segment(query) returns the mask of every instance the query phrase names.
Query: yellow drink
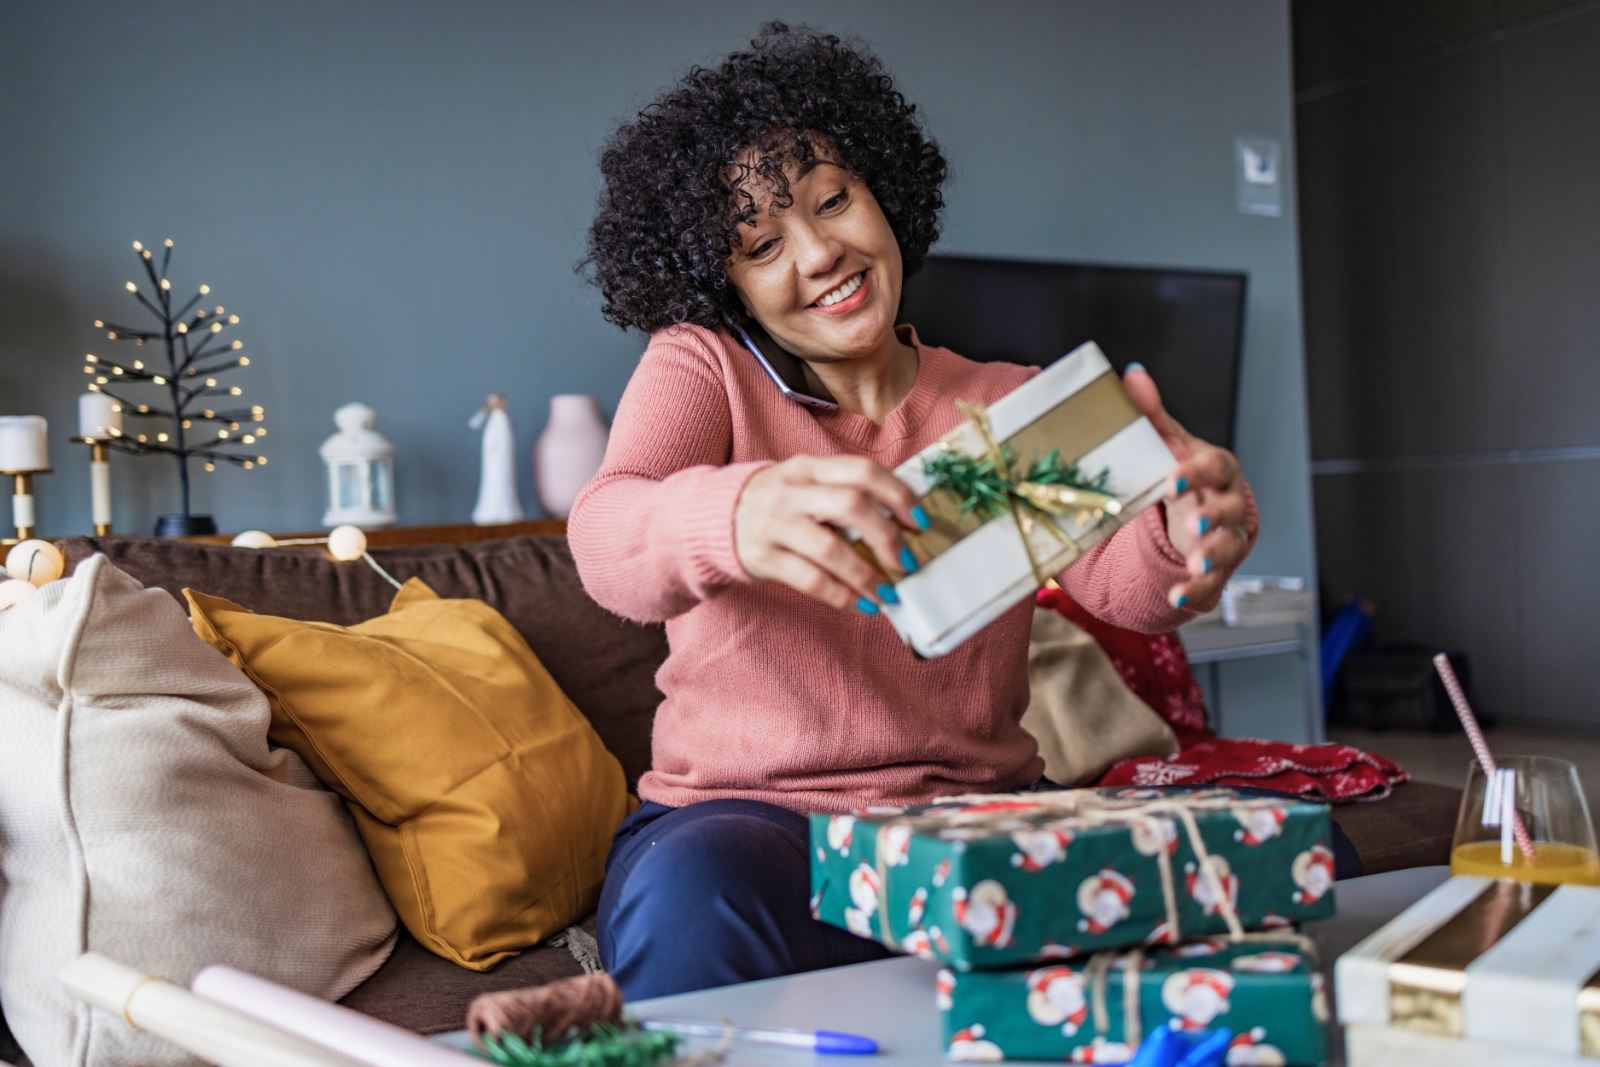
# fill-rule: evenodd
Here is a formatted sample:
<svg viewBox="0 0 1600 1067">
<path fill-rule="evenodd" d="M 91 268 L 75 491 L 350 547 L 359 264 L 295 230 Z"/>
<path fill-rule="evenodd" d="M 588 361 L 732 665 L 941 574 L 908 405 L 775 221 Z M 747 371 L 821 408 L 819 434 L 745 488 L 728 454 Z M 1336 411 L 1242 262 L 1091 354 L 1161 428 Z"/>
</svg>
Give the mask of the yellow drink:
<svg viewBox="0 0 1600 1067">
<path fill-rule="evenodd" d="M 1514 843 L 1510 850 L 1512 862 L 1508 865 L 1501 862 L 1502 854 L 1501 843 L 1493 841 L 1482 841 L 1457 845 L 1452 852 L 1450 867 L 1451 875 L 1471 875 L 1495 878 L 1503 877 L 1540 884 L 1559 884 L 1566 883 L 1600 886 L 1600 852 L 1573 845 L 1542 841 L 1533 843 L 1534 855 L 1531 863 Z"/>
</svg>

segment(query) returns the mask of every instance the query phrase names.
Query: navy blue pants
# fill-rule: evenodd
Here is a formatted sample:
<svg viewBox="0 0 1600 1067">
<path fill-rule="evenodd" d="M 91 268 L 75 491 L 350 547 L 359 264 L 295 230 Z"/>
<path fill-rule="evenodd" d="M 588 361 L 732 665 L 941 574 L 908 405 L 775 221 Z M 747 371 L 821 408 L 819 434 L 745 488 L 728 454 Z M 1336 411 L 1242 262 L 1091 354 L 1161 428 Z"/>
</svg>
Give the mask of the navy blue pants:
<svg viewBox="0 0 1600 1067">
<path fill-rule="evenodd" d="M 884 958 L 893 954 L 882 946 L 812 919 L 809 908 L 809 825 L 807 817 L 760 801 L 732 799 L 700 802 L 677 809 L 647 801 L 616 829 L 597 915 L 601 960 L 630 1001 Z M 1332 829 L 1337 878 L 1361 874 L 1357 853 L 1335 822 Z M 1263 790 L 1240 789 L 1247 795 L 1278 796 Z"/>
<path fill-rule="evenodd" d="M 603 963 L 630 1001 L 883 958 L 892 954 L 880 945 L 812 919 L 809 908 L 808 818 L 760 801 L 732 799 L 701 802 L 675 809 L 646 801 L 615 833 L 598 910 L 598 940 Z"/>
</svg>

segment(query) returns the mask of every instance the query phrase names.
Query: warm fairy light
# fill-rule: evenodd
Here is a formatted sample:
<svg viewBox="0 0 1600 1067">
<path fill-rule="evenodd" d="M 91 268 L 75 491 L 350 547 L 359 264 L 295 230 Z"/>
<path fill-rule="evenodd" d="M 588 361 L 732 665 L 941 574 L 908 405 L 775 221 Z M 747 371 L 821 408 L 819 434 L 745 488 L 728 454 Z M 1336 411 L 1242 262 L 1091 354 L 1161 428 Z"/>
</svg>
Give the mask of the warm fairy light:
<svg viewBox="0 0 1600 1067">
<path fill-rule="evenodd" d="M 136 439 L 141 443 L 147 443 L 148 439 L 146 435 L 140 434 Z"/>
<path fill-rule="evenodd" d="M 249 357 L 240 357 L 238 361 L 239 366 L 246 367 L 250 365 L 250 361 Z"/>
<path fill-rule="evenodd" d="M 198 292 L 202 295 L 207 295 L 210 291 L 209 285 L 203 283 L 198 287 Z"/>
<path fill-rule="evenodd" d="M 216 468 L 214 464 L 210 462 L 207 462 L 204 467 L 206 472 L 214 472 Z"/>
<path fill-rule="evenodd" d="M 96 384 L 101 385 L 108 384 L 109 379 L 104 376 L 100 376 L 95 379 Z"/>
<path fill-rule="evenodd" d="M 247 444 L 254 444 L 256 440 L 255 436 L 252 434 L 245 434 L 241 439 L 242 443 Z"/>
<path fill-rule="evenodd" d="M 255 462 L 259 465 L 266 465 L 268 461 L 266 456 L 258 456 Z"/>
<path fill-rule="evenodd" d="M 164 246 L 168 248 L 173 247 L 173 241 L 170 237 L 164 239 Z"/>
<path fill-rule="evenodd" d="M 184 322 L 177 323 L 176 332 L 180 334 L 186 334 L 188 331 L 188 325 Z"/>
<path fill-rule="evenodd" d="M 229 422 L 229 430 L 236 432 L 240 430 L 240 424 L 237 422 Z"/>
<path fill-rule="evenodd" d="M 254 464 L 250 461 L 246 460 L 248 461 L 244 461 L 242 465 L 245 470 L 249 470 L 253 469 Z"/>
<path fill-rule="evenodd" d="M 260 437 L 265 437 L 267 434 L 267 429 L 263 426 L 259 426 L 255 428 L 255 436 Z"/>
<path fill-rule="evenodd" d="M 125 371 L 119 366 L 112 367 L 113 375 L 121 376 Z"/>
<path fill-rule="evenodd" d="M 152 378 L 153 383 L 159 385 L 163 385 L 167 384 L 167 380 L 162 376 L 157 375 Z"/>
<path fill-rule="evenodd" d="M 143 258 L 148 261 L 152 258 L 151 252 L 147 249 L 142 252 L 141 254 Z"/>
<path fill-rule="evenodd" d="M 212 323 L 210 328 L 212 333 L 219 333 L 223 327 L 221 323 L 216 322 Z"/>
<path fill-rule="evenodd" d="M 251 409 L 252 414 L 259 417 L 264 414 L 264 407 L 261 405 L 253 405 Z"/>
<path fill-rule="evenodd" d="M 242 340 L 236 339 L 232 341 L 230 346 L 232 350 L 238 350 L 242 348 L 244 344 Z"/>
<path fill-rule="evenodd" d="M 107 331 L 107 339 L 112 340 L 118 340 L 118 335 L 116 331 Z M 142 345 L 142 340 L 140 342 Z"/>
<path fill-rule="evenodd" d="M 218 384 L 217 379 L 213 378 L 206 378 L 205 383 L 206 387 L 211 388 L 215 387 Z"/>
<path fill-rule="evenodd" d="M 108 429 L 112 436 L 123 437 L 123 432 L 120 428 L 110 427 Z"/>
<path fill-rule="evenodd" d="M 88 391 L 93 392 L 101 392 L 100 387 L 94 383 L 90 383 L 87 387 Z"/>
<path fill-rule="evenodd" d="M 141 360 L 135 359 L 132 365 L 135 370 L 144 370 L 144 365 Z"/>
<path fill-rule="evenodd" d="M 237 386 L 230 387 L 229 393 L 234 396 L 241 396 L 243 391 L 241 387 Z"/>
<path fill-rule="evenodd" d="M 170 291 L 171 287 L 171 283 L 169 279 L 165 278 L 161 278 L 158 286 L 164 291 Z"/>
<path fill-rule="evenodd" d="M 150 409 L 148 404 L 141 403 L 138 408 L 140 414 L 144 414 L 148 413 Z"/>
<path fill-rule="evenodd" d="M 95 328 L 100 329 L 105 328 L 105 324 L 103 320 L 96 319 L 93 324 Z"/>
<path fill-rule="evenodd" d="M 124 407 L 119 403 L 114 403 L 112 407 L 112 411 L 119 414 L 124 412 Z"/>
<path fill-rule="evenodd" d="M 98 357 L 91 353 L 85 355 L 86 362 L 91 363 L 95 363 L 98 361 Z"/>
<path fill-rule="evenodd" d="M 133 240 L 132 245 L 133 249 L 137 251 L 142 251 L 145 249 L 140 240 Z"/>
<path fill-rule="evenodd" d="M 214 418 L 215 413 L 212 409 L 207 409 L 202 412 L 203 418 L 209 419 Z"/>
<path fill-rule="evenodd" d="M 220 305 L 216 305 L 214 308 L 214 314 L 220 316 L 224 314 L 225 310 L 224 306 Z"/>
<path fill-rule="evenodd" d="M 238 314 L 233 314 L 228 317 L 229 324 L 233 325 L 237 325 L 240 320 Z"/>
<path fill-rule="evenodd" d="M 90 366 L 85 366 L 82 371 L 86 374 L 92 375 L 94 372 L 94 368 Z"/>
<path fill-rule="evenodd" d="M 192 422 L 188 419 L 184 419 L 181 423 L 182 429 L 188 429 L 192 428 Z"/>
<path fill-rule="evenodd" d="M 229 438 L 229 431 L 225 429 L 217 430 L 217 438 L 225 440 Z"/>
<path fill-rule="evenodd" d="M 132 293 L 137 292 L 137 287 L 134 282 L 130 280 L 125 283 L 125 286 L 128 292 Z"/>
<path fill-rule="evenodd" d="M 157 434 L 157 442 L 165 442 L 169 439 L 169 435 L 165 432 L 161 432 Z"/>
</svg>

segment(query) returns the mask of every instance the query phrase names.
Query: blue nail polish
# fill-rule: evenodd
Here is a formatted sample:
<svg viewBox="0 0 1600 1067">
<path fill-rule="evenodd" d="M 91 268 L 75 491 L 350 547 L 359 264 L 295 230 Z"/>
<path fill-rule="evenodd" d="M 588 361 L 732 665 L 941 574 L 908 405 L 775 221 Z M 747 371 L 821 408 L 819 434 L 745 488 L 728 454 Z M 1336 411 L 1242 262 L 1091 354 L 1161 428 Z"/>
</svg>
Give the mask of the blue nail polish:
<svg viewBox="0 0 1600 1067">
<path fill-rule="evenodd" d="M 856 605 L 861 612 L 868 615 L 874 615 L 878 614 L 880 609 L 876 603 L 865 597 L 858 598 Z"/>
<path fill-rule="evenodd" d="M 1125 373 L 1128 371 L 1145 371 L 1143 364 L 1138 362 L 1131 362 L 1126 365 Z"/>
<path fill-rule="evenodd" d="M 1208 557 L 1203 558 L 1203 573 L 1210 573 L 1213 566 L 1211 559 Z"/>
<path fill-rule="evenodd" d="M 1202 536 L 1207 533 L 1211 526 L 1211 520 L 1206 516 L 1202 515 L 1198 521 L 1198 533 Z"/>
<path fill-rule="evenodd" d="M 1187 604 L 1188 600 L 1187 595 L 1180 595 L 1176 601 L 1174 606 L 1181 609 Z"/>
<path fill-rule="evenodd" d="M 1181 494 L 1187 490 L 1189 486 L 1189 480 L 1185 477 L 1179 477 L 1175 484 L 1175 493 Z"/>
<path fill-rule="evenodd" d="M 902 547 L 899 552 L 899 558 L 903 568 L 909 574 L 915 574 L 919 568 L 919 564 L 915 555 L 908 547 Z"/>
<path fill-rule="evenodd" d="M 899 601 L 898 595 L 893 586 L 885 583 L 878 586 L 877 590 L 879 597 L 884 603 L 892 605 L 898 605 Z"/>
<path fill-rule="evenodd" d="M 911 514 L 914 520 L 921 529 L 926 530 L 931 528 L 931 520 L 922 506 L 917 505 L 912 508 Z"/>
</svg>

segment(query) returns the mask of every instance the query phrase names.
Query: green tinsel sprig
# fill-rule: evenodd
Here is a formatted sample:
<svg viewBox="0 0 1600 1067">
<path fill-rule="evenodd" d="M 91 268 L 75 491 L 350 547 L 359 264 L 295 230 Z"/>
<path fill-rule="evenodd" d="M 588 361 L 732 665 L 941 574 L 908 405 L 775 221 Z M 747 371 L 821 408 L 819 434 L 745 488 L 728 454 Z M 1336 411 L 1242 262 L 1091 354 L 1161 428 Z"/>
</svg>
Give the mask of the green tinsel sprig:
<svg viewBox="0 0 1600 1067">
<path fill-rule="evenodd" d="M 663 1067 L 675 1061 L 682 1039 L 672 1033 L 652 1032 L 602 1022 L 592 1027 L 589 1036 L 545 1047 L 538 1029 L 533 1032 L 531 1042 L 526 1042 L 509 1032 L 484 1036 L 483 1043 L 488 1058 L 505 1067 Z"/>
<path fill-rule="evenodd" d="M 962 513 L 973 513 L 983 521 L 988 521 L 1009 511 L 1007 480 L 989 457 L 975 457 L 953 450 L 943 451 L 924 461 L 924 472 L 934 490 L 943 490 L 952 494 L 960 501 Z M 1110 470 L 1106 469 L 1091 477 L 1084 474 L 1076 463 L 1064 463 L 1058 449 L 1054 449 L 1032 464 L 1018 481 L 1066 487 L 1109 494 Z M 1008 471 L 1014 467 L 1015 455 L 1011 446 L 1002 446 L 1002 457 Z"/>
</svg>

